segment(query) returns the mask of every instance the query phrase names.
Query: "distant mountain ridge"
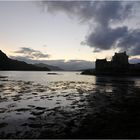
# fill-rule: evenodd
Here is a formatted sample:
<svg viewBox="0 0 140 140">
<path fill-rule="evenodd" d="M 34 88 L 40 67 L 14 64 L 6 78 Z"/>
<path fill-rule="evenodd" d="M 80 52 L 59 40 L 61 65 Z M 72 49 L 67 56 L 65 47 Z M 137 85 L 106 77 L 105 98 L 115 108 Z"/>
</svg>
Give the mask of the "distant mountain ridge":
<svg viewBox="0 0 140 140">
<path fill-rule="evenodd" d="M 49 65 L 42 63 L 37 63 L 33 65 L 36 65 L 34 66 L 42 67 L 46 67 L 53 71 L 62 71 L 64 70 L 56 66 Z"/>
<path fill-rule="evenodd" d="M 39 67 L 32 64 L 29 64 L 25 62 L 12 59 L 8 58 L 7 55 L 0 50 L 0 70 L 8 70 L 23 71 L 50 71 L 50 69 L 46 67 Z"/>
</svg>

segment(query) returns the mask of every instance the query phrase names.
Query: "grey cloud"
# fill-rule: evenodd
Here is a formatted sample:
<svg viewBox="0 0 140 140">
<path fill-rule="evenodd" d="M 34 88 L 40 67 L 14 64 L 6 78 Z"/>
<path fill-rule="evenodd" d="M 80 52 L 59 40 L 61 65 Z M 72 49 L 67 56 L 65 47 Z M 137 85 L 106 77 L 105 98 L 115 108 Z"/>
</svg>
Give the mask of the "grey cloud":
<svg viewBox="0 0 140 140">
<path fill-rule="evenodd" d="M 42 4 L 46 6 L 49 12 L 60 12 L 58 11 L 64 12 L 72 17 L 77 17 L 82 21 L 86 21 L 88 24 L 90 21 L 90 26 L 92 23 L 93 27 L 90 29 L 90 33 L 86 36 L 84 41 L 80 41 L 82 42 L 81 44 L 87 45 L 93 48 L 95 52 L 105 50 L 111 49 L 115 46 L 116 47 L 121 49 L 119 50 L 124 50 L 129 51 L 129 54 L 134 55 L 140 55 L 139 42 L 139 40 L 140 32 L 138 28 L 137 31 L 133 29 L 129 29 L 127 26 L 129 25 L 125 25 L 121 26 L 121 23 L 125 20 L 129 18 L 133 15 L 134 18 L 135 14 L 136 13 L 132 13 L 135 11 L 136 5 L 140 5 L 140 2 L 136 1 L 84 1 L 43 1 Z M 111 24 L 113 24 L 120 23 L 119 27 L 117 26 L 114 28 L 111 27 Z"/>
<path fill-rule="evenodd" d="M 119 38 L 123 37 L 127 32 L 127 27 L 123 26 L 125 27 L 119 27 L 115 29 L 108 28 L 102 27 L 104 28 L 98 27 L 100 28 L 96 28 L 95 32 L 93 32 L 89 35 L 87 36 L 86 40 L 86 44 L 92 47 L 96 46 L 95 51 L 98 50 L 107 50 L 111 48 L 116 42 Z"/>
<path fill-rule="evenodd" d="M 23 47 L 22 46 L 21 50 L 15 51 L 13 52 L 18 53 L 31 54 L 33 52 L 35 52 L 35 50 L 29 48 Z"/>
<path fill-rule="evenodd" d="M 80 19 L 85 20 L 96 19 L 95 22 L 97 21 L 100 23 L 105 25 L 107 23 L 112 19 L 116 20 L 116 19 L 120 20 L 129 15 L 129 11 L 130 11 L 132 5 L 130 4 L 126 4 L 122 5 L 120 1 L 107 1 L 109 2 L 101 1 L 42 1 L 42 5 L 48 6 L 47 7 L 48 11 L 51 12 L 57 12 L 62 11 L 60 12 L 65 12 L 69 15 L 73 16 L 74 15 L 78 16 Z"/>
<path fill-rule="evenodd" d="M 119 40 L 119 42 L 118 46 L 123 50 L 127 50 L 128 51 L 130 55 L 140 55 L 140 41 L 139 43 L 140 39 L 140 29 L 136 29 L 138 30 L 131 30 L 124 36 Z"/>
<path fill-rule="evenodd" d="M 85 40 L 85 44 L 86 44 L 89 46 L 94 48 L 94 51 L 98 50 L 106 50 L 111 49 L 116 46 L 116 44 L 119 40 L 119 39 L 123 37 L 128 33 L 128 29 L 127 26 L 118 27 L 114 28 L 111 28 L 110 23 L 120 22 L 127 18 L 130 14 L 133 6 L 133 3 L 123 3 L 119 1 L 111 1 L 107 2 L 100 2 L 95 5 L 94 16 L 93 14 L 95 22 L 97 22 L 97 26 L 93 29 L 95 30 L 91 30 L 90 34 L 87 35 Z"/>
<path fill-rule="evenodd" d="M 35 60 L 25 57 L 21 56 L 23 57 L 19 56 L 10 56 L 10 58 L 15 59 L 21 61 L 25 61 L 25 62 L 34 64 L 37 63 L 42 63 L 50 65 L 57 66 L 65 70 L 77 70 L 84 69 L 93 68 L 94 66 L 94 62 L 90 61 L 80 60 L 73 60 L 65 61 L 64 59 L 56 60 Z"/>
<path fill-rule="evenodd" d="M 25 58 L 36 59 L 43 58 L 47 58 L 51 56 L 49 54 L 45 54 L 40 51 L 25 47 L 22 47 L 20 50 L 16 51 L 13 52 L 15 53 L 22 54 L 22 55 L 27 57 Z"/>
<path fill-rule="evenodd" d="M 69 16 L 73 17 L 74 14 L 74 16 L 77 15 L 80 19 L 84 20 L 85 19 L 90 19 L 92 17 L 93 13 L 93 9 L 92 7 L 94 2 L 86 1 L 42 1 L 42 5 L 45 6 L 47 6 L 48 11 L 51 12 L 57 12 L 61 11 L 62 12 L 66 12 Z"/>
<path fill-rule="evenodd" d="M 122 2 L 118 1 L 102 1 L 98 2 L 95 2 L 94 7 L 94 12 L 93 10 L 94 14 L 93 17 L 95 20 L 96 23 L 97 21 L 99 25 L 106 27 L 108 27 L 110 22 L 113 21 L 115 21 L 116 22 L 121 20 L 127 17 L 129 14 L 131 10 L 132 6 L 131 4 L 122 4 Z"/>
</svg>

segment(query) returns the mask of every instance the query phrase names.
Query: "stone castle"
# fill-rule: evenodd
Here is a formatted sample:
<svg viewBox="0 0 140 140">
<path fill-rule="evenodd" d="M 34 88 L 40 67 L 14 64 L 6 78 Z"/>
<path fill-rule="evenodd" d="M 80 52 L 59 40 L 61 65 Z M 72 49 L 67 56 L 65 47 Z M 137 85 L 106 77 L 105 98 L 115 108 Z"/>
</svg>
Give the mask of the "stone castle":
<svg viewBox="0 0 140 140">
<path fill-rule="evenodd" d="M 98 71 L 125 71 L 127 70 L 129 66 L 128 58 L 129 56 L 125 53 L 127 52 L 124 52 L 120 53 L 115 53 L 115 55 L 113 56 L 111 61 L 107 61 L 106 59 L 97 59 L 95 63 L 96 69 Z"/>
<path fill-rule="evenodd" d="M 102 74 L 123 73 L 133 74 L 140 73 L 140 63 L 136 64 L 129 64 L 128 60 L 129 56 L 125 53 L 127 52 L 122 52 L 120 53 L 115 53 L 115 55 L 113 56 L 111 61 L 107 61 L 106 59 L 97 59 L 95 63 L 95 68 L 97 75 L 99 72 L 99 74 L 101 73 Z"/>
<path fill-rule="evenodd" d="M 134 64 L 129 64 L 128 58 L 130 57 L 125 53 L 127 52 L 122 52 L 120 53 L 115 53 L 114 56 L 113 56 L 111 61 L 107 61 L 106 59 L 96 59 L 95 65 L 95 69 L 89 69 L 82 72 L 81 74 L 90 75 L 103 75 L 120 76 L 118 75 L 125 76 L 140 76 L 140 63 Z"/>
</svg>

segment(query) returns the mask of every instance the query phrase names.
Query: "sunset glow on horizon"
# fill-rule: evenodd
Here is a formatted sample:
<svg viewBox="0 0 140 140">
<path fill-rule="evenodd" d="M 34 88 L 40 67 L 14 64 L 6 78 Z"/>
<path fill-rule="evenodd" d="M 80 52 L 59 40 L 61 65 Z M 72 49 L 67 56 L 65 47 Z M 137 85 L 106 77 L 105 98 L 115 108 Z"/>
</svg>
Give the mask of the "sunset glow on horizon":
<svg viewBox="0 0 140 140">
<path fill-rule="evenodd" d="M 5 52 L 9 57 L 13 57 L 18 59 L 25 56 L 24 54 L 14 53 L 24 48 L 28 48 L 34 50 L 39 51 L 43 54 L 47 54 L 49 57 L 38 58 L 33 58 L 33 60 L 62 60 L 66 61 L 73 60 L 81 60 L 93 62 L 98 58 L 106 58 L 110 60 L 111 56 L 116 52 L 123 51 L 127 51 L 128 55 L 131 55 L 130 59 L 135 58 L 140 59 L 139 46 L 137 42 L 139 38 L 140 18 L 138 6 L 140 2 L 122 2 L 118 1 L 110 2 L 82 1 L 71 1 L 67 2 L 61 1 L 50 1 L 46 2 L 28 1 L 0 1 L 0 12 L 1 24 L 0 29 L 1 33 L 0 38 L 1 50 Z M 112 16 L 109 11 L 109 10 L 112 10 Z M 66 8 L 69 4 L 71 8 Z M 133 39 L 129 40 L 129 35 Z M 128 44 L 128 40 L 132 42 Z M 83 12 L 85 7 L 85 13 Z M 121 14 L 118 12 L 122 12 Z"/>
</svg>

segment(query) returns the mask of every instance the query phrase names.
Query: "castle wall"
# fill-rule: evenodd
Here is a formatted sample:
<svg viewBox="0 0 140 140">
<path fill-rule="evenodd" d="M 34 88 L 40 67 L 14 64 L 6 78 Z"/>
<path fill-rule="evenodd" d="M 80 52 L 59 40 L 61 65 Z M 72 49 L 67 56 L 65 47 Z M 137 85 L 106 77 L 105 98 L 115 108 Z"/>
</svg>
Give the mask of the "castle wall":
<svg viewBox="0 0 140 140">
<path fill-rule="evenodd" d="M 107 61 L 106 59 L 97 59 L 95 64 L 97 72 L 98 71 L 113 71 L 117 72 L 118 71 L 123 71 L 121 72 L 128 70 L 129 65 L 128 60 L 128 55 L 126 55 L 126 52 L 122 52 L 124 53 L 115 53 L 115 55 L 113 56 L 111 61 Z"/>
</svg>

